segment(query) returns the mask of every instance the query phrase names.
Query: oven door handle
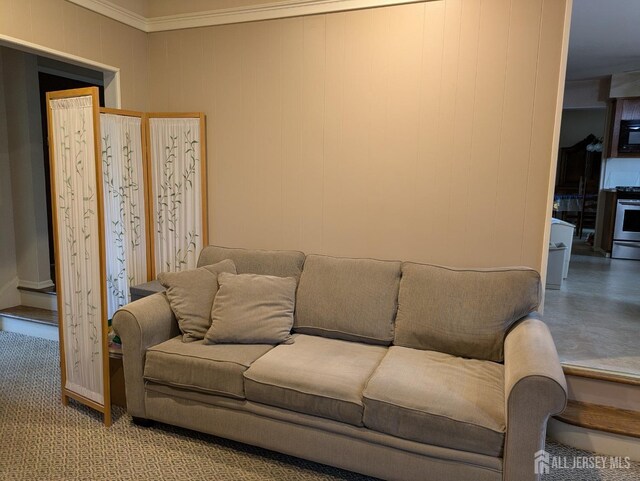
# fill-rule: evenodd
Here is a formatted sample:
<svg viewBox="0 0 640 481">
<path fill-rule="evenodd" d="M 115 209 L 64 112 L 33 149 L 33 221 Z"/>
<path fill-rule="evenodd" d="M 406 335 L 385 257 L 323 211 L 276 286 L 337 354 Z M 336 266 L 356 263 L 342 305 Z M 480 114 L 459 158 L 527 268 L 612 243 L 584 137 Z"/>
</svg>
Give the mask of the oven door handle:
<svg viewBox="0 0 640 481">
<path fill-rule="evenodd" d="M 618 200 L 618 204 L 621 205 L 636 206 L 640 206 L 640 200 Z"/>
<path fill-rule="evenodd" d="M 623 241 L 615 240 L 613 243 L 622 247 L 639 248 L 640 248 L 640 242 L 635 241 Z"/>
</svg>

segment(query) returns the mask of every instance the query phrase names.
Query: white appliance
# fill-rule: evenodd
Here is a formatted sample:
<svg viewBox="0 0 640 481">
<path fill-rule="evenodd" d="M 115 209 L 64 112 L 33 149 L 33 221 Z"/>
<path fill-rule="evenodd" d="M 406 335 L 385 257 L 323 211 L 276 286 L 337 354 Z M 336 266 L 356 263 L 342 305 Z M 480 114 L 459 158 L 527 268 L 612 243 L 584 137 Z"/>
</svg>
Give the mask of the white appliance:
<svg viewBox="0 0 640 481">
<path fill-rule="evenodd" d="M 555 245 L 562 244 L 567 247 L 565 252 L 562 272 L 562 279 L 567 278 L 568 274 L 573 238 L 576 225 L 552 217 L 551 222 L 551 226 L 550 243 Z"/>
<path fill-rule="evenodd" d="M 617 202 L 612 251 L 612 258 L 640 260 L 640 199 L 621 199 L 619 198 Z"/>
<path fill-rule="evenodd" d="M 561 243 L 557 244 L 552 243 L 549 247 L 549 253 L 547 267 L 546 288 L 558 290 L 562 288 L 563 281 L 566 276 L 563 275 L 564 265 L 566 265 L 565 260 L 567 256 L 568 247 Z"/>
</svg>

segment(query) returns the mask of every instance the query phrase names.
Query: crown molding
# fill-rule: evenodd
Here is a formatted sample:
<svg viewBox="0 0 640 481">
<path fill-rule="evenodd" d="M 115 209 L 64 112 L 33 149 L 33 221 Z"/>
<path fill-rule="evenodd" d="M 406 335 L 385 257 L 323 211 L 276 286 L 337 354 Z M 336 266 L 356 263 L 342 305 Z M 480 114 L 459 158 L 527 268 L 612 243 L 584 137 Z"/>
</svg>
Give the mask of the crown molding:
<svg viewBox="0 0 640 481">
<path fill-rule="evenodd" d="M 258 5 L 155 17 L 147 18 L 106 0 L 67 0 L 73 3 L 148 33 L 228 24 L 240 23 L 319 14 L 421 2 L 426 0 L 282 0 Z"/>
<path fill-rule="evenodd" d="M 145 17 L 125 8 L 113 3 L 108 0 L 67 0 L 70 2 L 107 17 L 135 28 L 148 33 L 148 19 Z"/>
</svg>

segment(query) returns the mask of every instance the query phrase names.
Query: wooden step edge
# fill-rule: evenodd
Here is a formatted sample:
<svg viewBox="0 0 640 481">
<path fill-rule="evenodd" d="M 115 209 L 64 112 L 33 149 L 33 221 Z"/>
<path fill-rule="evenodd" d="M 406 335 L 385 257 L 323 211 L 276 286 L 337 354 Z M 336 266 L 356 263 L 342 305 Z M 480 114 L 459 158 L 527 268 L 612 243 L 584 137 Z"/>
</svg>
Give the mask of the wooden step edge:
<svg viewBox="0 0 640 481">
<path fill-rule="evenodd" d="M 50 287 L 42 289 L 32 288 L 21 286 L 17 286 L 17 289 L 20 290 L 28 292 L 32 292 L 47 295 L 55 296 L 57 293 L 54 287 Z"/>
<path fill-rule="evenodd" d="M 595 369 L 571 365 L 563 365 L 564 374 L 578 377 L 582 377 L 596 380 L 640 386 L 640 375 L 635 375 L 631 374 Z"/>
<path fill-rule="evenodd" d="M 563 413 L 555 416 L 555 419 L 565 423 L 584 428 L 615 434 L 636 438 L 640 438 L 640 412 L 622 409 L 606 406 L 569 400 L 566 408 Z"/>
<path fill-rule="evenodd" d="M 58 326 L 58 319 L 57 312 L 38 308 L 31 308 L 27 310 L 17 309 L 24 306 L 15 306 L 17 307 L 0 310 L 0 316 L 10 319 L 14 319 L 22 321 L 31 322 L 53 326 Z M 41 315 L 40 310 L 43 314 L 46 313 L 45 315 Z"/>
</svg>

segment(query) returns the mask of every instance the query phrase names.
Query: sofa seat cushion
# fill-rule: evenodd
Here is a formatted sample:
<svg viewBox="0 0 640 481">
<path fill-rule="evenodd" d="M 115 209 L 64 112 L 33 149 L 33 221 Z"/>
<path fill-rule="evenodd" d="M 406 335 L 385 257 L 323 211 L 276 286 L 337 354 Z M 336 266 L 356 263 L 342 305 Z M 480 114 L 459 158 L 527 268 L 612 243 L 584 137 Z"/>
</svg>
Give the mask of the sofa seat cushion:
<svg viewBox="0 0 640 481">
<path fill-rule="evenodd" d="M 460 450 L 493 456 L 501 456 L 505 433 L 504 384 L 504 365 L 488 361 L 465 359 L 442 353 L 392 346 L 371 378 L 363 394 L 364 401 L 364 425 L 371 429 L 414 441 Z"/>
<path fill-rule="evenodd" d="M 259 359 L 244 373 L 246 398 L 251 401 L 336 420 L 354 425 L 361 426 L 363 413 L 362 392 L 367 382 L 387 351 L 386 347 L 306 335 L 295 335 L 293 344 L 277 346 Z"/>
<path fill-rule="evenodd" d="M 240 399 L 245 399 L 243 373 L 251 364 L 270 350 L 274 346 L 261 344 L 241 345 L 231 344 L 205 345 L 202 340 L 184 344 L 179 336 L 147 349 L 144 371 L 144 379 L 155 383 Z"/>
</svg>

